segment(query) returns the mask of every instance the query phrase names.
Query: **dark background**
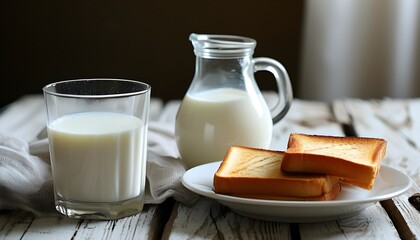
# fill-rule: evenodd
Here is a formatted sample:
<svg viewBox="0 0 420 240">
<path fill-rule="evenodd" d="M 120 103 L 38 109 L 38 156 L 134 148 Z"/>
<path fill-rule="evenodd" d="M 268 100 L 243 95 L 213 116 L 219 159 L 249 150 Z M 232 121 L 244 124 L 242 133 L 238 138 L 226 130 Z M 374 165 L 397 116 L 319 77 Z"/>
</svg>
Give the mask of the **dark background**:
<svg viewBox="0 0 420 240">
<path fill-rule="evenodd" d="M 2 0 L 1 5 L 1 33 L 0 40 L 1 70 L 1 86 L 0 106 L 4 106 L 25 94 L 42 93 L 42 87 L 49 83 L 68 79 L 101 77 L 133 79 L 149 83 L 152 87 L 152 97 L 159 97 L 166 101 L 172 99 L 182 99 L 193 77 L 195 66 L 195 57 L 192 46 L 188 38 L 191 33 L 235 34 L 250 37 L 258 40 L 254 57 L 271 57 L 282 63 L 289 73 L 294 89 L 298 83 L 299 51 L 303 10 L 303 1 L 254 0 L 212 1 L 173 1 L 168 0 L 140 1 L 120 1 L 98 0 L 89 1 L 21 0 Z M 269 74 L 259 72 L 256 77 L 262 90 L 275 87 L 275 82 Z"/>
</svg>

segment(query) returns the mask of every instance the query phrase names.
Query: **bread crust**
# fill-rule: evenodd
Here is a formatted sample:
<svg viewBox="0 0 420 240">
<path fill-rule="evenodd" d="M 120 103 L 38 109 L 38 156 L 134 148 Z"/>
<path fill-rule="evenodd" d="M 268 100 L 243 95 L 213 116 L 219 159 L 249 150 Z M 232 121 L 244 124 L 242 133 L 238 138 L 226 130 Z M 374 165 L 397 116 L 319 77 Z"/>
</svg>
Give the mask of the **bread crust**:
<svg viewBox="0 0 420 240">
<path fill-rule="evenodd" d="M 233 196 L 249 198 L 261 199 L 270 200 L 274 200 L 295 201 L 326 201 L 335 200 L 338 196 L 341 191 L 341 185 L 338 181 L 333 187 L 330 192 L 325 193 L 320 196 L 305 197 L 289 196 L 285 196 L 265 195 L 243 194 L 232 194 Z"/>
<path fill-rule="evenodd" d="M 289 138 L 288 146 L 281 166 L 281 170 L 287 172 L 301 172 L 322 173 L 340 177 L 341 181 L 346 184 L 351 184 L 366 189 L 372 189 L 376 177 L 381 167 L 381 161 L 384 157 L 386 153 L 386 140 L 377 138 L 346 137 L 298 134 L 292 133 Z"/>
</svg>

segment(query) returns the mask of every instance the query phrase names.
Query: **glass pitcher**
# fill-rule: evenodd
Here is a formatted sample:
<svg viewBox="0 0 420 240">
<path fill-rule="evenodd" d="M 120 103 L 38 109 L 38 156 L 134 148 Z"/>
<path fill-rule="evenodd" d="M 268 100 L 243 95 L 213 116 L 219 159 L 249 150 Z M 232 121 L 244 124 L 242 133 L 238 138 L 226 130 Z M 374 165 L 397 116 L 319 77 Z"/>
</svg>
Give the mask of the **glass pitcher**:
<svg viewBox="0 0 420 240">
<path fill-rule="evenodd" d="M 282 119 L 288 111 L 292 100 L 292 89 L 288 74 L 284 67 L 274 59 L 268 58 L 253 58 L 256 40 L 241 36 L 227 35 L 196 34 L 192 33 L 189 39 L 192 43 L 196 57 L 195 73 L 191 84 L 183 100 L 176 116 L 175 133 L 178 149 L 182 160 L 188 168 L 206 163 L 223 160 L 230 146 L 235 145 L 269 149 L 272 136 L 273 124 Z M 253 76 L 255 71 L 268 71 L 272 73 L 277 81 L 278 93 L 278 100 L 274 107 L 269 108 Z"/>
</svg>

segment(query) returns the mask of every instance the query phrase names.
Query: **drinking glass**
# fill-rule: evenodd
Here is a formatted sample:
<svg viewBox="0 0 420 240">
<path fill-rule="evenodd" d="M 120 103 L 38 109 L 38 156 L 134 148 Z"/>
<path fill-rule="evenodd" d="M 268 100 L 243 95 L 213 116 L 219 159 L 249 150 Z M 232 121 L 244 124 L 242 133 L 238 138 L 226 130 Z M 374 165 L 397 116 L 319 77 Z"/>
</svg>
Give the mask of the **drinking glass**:
<svg viewBox="0 0 420 240">
<path fill-rule="evenodd" d="M 43 90 L 47 113 L 47 123 L 50 157 L 52 170 L 56 209 L 61 213 L 72 218 L 103 219 L 117 219 L 138 213 L 142 210 L 144 201 L 146 176 L 147 134 L 151 86 L 139 81 L 120 79 L 78 79 L 58 82 L 46 85 Z"/>
</svg>

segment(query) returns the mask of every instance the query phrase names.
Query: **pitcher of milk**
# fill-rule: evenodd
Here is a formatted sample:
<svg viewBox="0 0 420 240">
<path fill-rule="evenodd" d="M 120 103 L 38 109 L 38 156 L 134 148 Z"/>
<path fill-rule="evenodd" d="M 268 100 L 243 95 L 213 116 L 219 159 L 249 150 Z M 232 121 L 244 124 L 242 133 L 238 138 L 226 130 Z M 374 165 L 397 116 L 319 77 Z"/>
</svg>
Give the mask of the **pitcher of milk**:
<svg viewBox="0 0 420 240">
<path fill-rule="evenodd" d="M 253 58 L 256 40 L 242 36 L 226 35 L 198 34 L 192 33 L 189 38 L 193 45 L 196 61 L 194 78 L 183 100 L 176 116 L 175 133 L 178 149 L 182 160 L 188 169 L 201 164 L 222 160 L 226 154 L 228 149 L 231 145 L 236 145 L 260 148 L 269 148 L 272 136 L 273 125 L 284 117 L 288 111 L 292 100 L 292 89 L 288 75 L 284 67 L 274 59 L 268 58 Z M 278 101 L 271 109 L 266 102 L 253 76 L 255 71 L 268 71 L 272 73 L 277 82 Z"/>
</svg>

